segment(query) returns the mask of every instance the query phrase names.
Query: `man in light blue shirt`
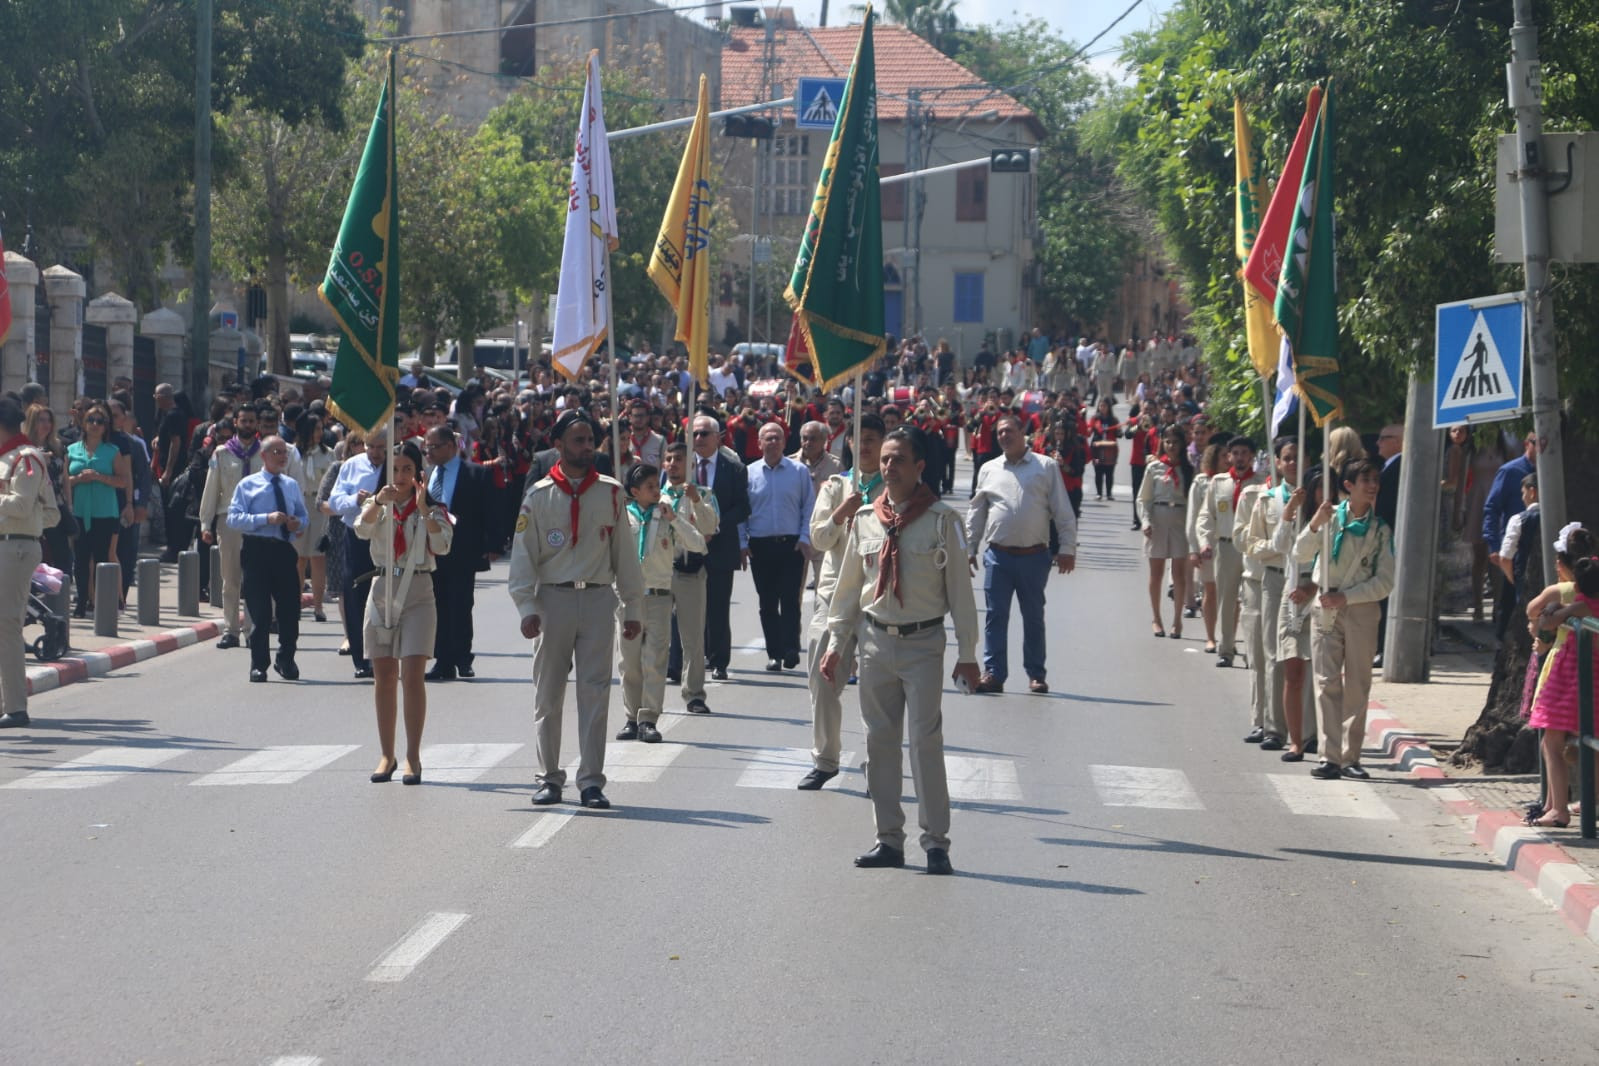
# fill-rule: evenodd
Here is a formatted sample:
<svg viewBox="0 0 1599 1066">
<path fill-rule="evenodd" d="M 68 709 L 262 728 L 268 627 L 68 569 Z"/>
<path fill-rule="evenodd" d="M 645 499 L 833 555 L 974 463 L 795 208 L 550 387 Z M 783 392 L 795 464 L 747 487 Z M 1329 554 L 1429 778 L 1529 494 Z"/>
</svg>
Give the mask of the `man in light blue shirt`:
<svg viewBox="0 0 1599 1066">
<path fill-rule="evenodd" d="M 298 481 L 287 474 L 289 447 L 281 437 L 273 436 L 262 442 L 263 469 L 240 480 L 232 496 L 226 518 L 228 528 L 244 534 L 241 553 L 243 599 L 252 624 L 248 641 L 251 654 L 250 681 L 266 682 L 271 624 L 275 613 L 280 651 L 271 665 L 285 680 L 298 680 L 299 672 L 295 661 L 300 615 L 300 593 L 299 558 L 293 542 L 302 535 L 309 517 Z"/>
<path fill-rule="evenodd" d="M 1028 355 L 1036 366 L 1042 366 L 1050 351 L 1050 341 L 1041 328 L 1034 326 L 1028 344 Z"/>
<path fill-rule="evenodd" d="M 387 451 L 388 434 L 381 431 L 368 436 L 364 453 L 358 451 L 346 457 L 328 497 L 328 506 L 345 524 L 345 581 L 343 592 L 345 599 L 344 624 L 356 679 L 372 678 L 372 669 L 364 648 L 364 626 L 367 600 L 371 585 L 370 580 L 360 580 L 373 570 L 369 541 L 354 536 L 353 529 L 365 500 L 381 488 Z"/>
<path fill-rule="evenodd" d="M 748 562 L 758 594 L 759 612 L 769 660 L 766 669 L 773 672 L 797 667 L 800 659 L 800 608 L 806 570 L 810 557 L 809 523 L 814 503 L 814 484 L 808 467 L 783 455 L 786 438 L 783 428 L 773 421 L 761 426 L 758 437 L 763 457 L 748 466 L 749 519 L 738 526 L 743 558 Z"/>
</svg>

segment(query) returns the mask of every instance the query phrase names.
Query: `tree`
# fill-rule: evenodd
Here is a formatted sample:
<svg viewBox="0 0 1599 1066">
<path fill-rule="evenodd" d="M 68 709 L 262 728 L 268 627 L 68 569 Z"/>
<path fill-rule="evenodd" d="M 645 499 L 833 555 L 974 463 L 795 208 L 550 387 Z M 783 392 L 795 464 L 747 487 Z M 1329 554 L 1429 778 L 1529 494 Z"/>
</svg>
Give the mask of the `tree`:
<svg viewBox="0 0 1599 1066">
<path fill-rule="evenodd" d="M 904 27 L 944 52 L 959 27 L 958 15 L 955 9 L 955 0 L 887 0 L 883 10 L 887 19 Z"/>
</svg>

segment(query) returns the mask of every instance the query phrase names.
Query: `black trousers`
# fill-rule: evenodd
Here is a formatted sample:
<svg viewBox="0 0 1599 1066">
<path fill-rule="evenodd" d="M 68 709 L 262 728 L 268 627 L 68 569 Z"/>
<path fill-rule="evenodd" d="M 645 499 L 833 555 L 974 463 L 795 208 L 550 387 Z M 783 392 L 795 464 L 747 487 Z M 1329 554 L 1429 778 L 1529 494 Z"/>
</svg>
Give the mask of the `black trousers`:
<svg viewBox="0 0 1599 1066">
<path fill-rule="evenodd" d="M 735 570 L 707 566 L 707 593 L 705 647 L 706 663 L 709 668 L 725 670 L 729 667 L 731 655 L 730 604 Z"/>
<path fill-rule="evenodd" d="M 436 569 L 432 574 L 437 621 L 434 654 L 437 667 L 453 670 L 472 667 L 473 661 L 473 612 L 475 605 L 475 571 L 471 566 L 454 566 Z"/>
<path fill-rule="evenodd" d="M 271 624 L 275 619 L 278 634 L 279 656 L 282 661 L 293 662 L 296 653 L 301 611 L 300 606 L 301 586 L 296 549 L 291 542 L 274 537 L 247 534 L 243 539 L 241 551 L 242 577 L 241 594 L 252 623 L 249 639 L 252 669 L 266 670 L 270 660 L 269 647 Z"/>
<path fill-rule="evenodd" d="M 980 452 L 975 453 L 970 495 L 974 496 L 979 474 L 983 466 L 1001 453 L 997 452 Z"/>
<path fill-rule="evenodd" d="M 1095 463 L 1094 468 L 1096 494 L 1109 498 L 1112 494 L 1114 480 L 1115 466 Z"/>
<path fill-rule="evenodd" d="M 356 581 L 373 570 L 373 565 L 369 542 L 355 535 L 353 531 L 346 527 L 345 584 L 343 591 L 346 600 L 344 622 L 346 637 L 349 643 L 352 663 L 356 668 L 370 666 L 364 651 L 364 628 L 367 603 L 372 584 L 372 580 Z"/>
<path fill-rule="evenodd" d="M 1067 493 L 1075 516 L 1079 518 L 1081 517 L 1083 495 L 1083 488 L 1080 486 L 1076 488 L 1068 488 Z"/>
<path fill-rule="evenodd" d="M 1142 465 L 1130 465 L 1131 478 L 1132 512 L 1135 526 L 1141 524 L 1138 512 L 1138 496 L 1145 473 L 1146 467 Z"/>
<path fill-rule="evenodd" d="M 77 542 L 75 554 L 76 570 L 76 607 L 86 607 L 94 590 L 95 568 L 98 563 L 118 561 L 110 556 L 110 540 L 120 527 L 120 520 L 111 516 L 91 519 L 79 519 L 81 530 Z"/>
<path fill-rule="evenodd" d="M 768 658 L 778 660 L 800 659 L 800 609 L 805 579 L 806 559 L 797 549 L 798 536 L 751 538 L 749 543 L 751 571 L 758 597 L 760 617 Z"/>
</svg>

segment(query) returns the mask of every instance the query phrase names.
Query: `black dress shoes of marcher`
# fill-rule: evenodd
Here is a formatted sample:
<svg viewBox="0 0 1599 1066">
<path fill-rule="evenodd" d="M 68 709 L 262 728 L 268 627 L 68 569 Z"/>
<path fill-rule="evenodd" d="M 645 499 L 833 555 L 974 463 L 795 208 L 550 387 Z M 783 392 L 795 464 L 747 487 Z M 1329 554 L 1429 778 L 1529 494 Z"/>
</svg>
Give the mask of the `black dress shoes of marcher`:
<svg viewBox="0 0 1599 1066">
<path fill-rule="evenodd" d="M 535 792 L 532 798 L 533 805 L 543 806 L 561 803 L 562 793 L 561 787 L 547 783 L 540 786 Z"/>
<path fill-rule="evenodd" d="M 658 743 L 662 741 L 662 736 L 656 724 L 651 722 L 639 722 L 638 727 L 638 739 L 644 743 Z"/>
<path fill-rule="evenodd" d="M 249 678 L 250 682 L 264 682 L 268 681 L 267 670 L 259 668 L 252 668 L 249 673 Z"/>
<path fill-rule="evenodd" d="M 818 769 L 812 769 L 801 781 L 796 787 L 800 790 L 820 790 L 828 781 L 837 776 L 838 770 L 826 771 Z"/>
<path fill-rule="evenodd" d="M 1220 655 L 1217 660 L 1215 665 L 1220 668 L 1229 668 L 1233 666 L 1233 656 L 1227 655 Z"/>
<path fill-rule="evenodd" d="M 615 734 L 615 739 L 619 741 L 631 741 L 639 739 L 639 723 L 635 721 L 627 721 L 621 729 Z"/>
<path fill-rule="evenodd" d="M 1261 742 L 1261 750 L 1274 751 L 1282 750 L 1285 746 L 1284 740 L 1274 734 L 1267 733 L 1263 738 Z"/>
<path fill-rule="evenodd" d="M 780 672 L 783 668 L 779 660 L 775 659 L 770 659 L 766 665 L 765 669 L 769 672 Z"/>
<path fill-rule="evenodd" d="M 581 805 L 585 808 L 598 809 L 602 810 L 611 808 L 611 803 L 605 796 L 600 788 L 596 786 L 591 786 L 582 790 L 580 794 Z"/>
<path fill-rule="evenodd" d="M 18 711 L 4 714 L 0 714 L 0 728 L 15 728 L 26 727 L 31 723 L 28 713 L 24 711 Z"/>
<path fill-rule="evenodd" d="M 1335 763 L 1323 761 L 1310 771 L 1311 776 L 1326 780 L 1335 780 L 1340 779 L 1342 775 L 1341 768 Z"/>
<path fill-rule="evenodd" d="M 784 658 L 783 663 L 783 668 L 792 670 L 798 667 L 799 659 L 797 655 L 792 655 Z"/>
<path fill-rule="evenodd" d="M 374 676 L 372 665 L 368 664 L 356 666 L 353 672 L 353 677 L 358 680 L 370 679 Z"/>
<path fill-rule="evenodd" d="M 712 680 L 723 681 L 728 680 L 728 669 L 719 666 L 711 671 Z"/>
<path fill-rule="evenodd" d="M 946 849 L 940 848 L 932 848 L 927 851 L 926 860 L 926 873 L 932 875 L 949 875 L 953 873 L 953 868 Z"/>
<path fill-rule="evenodd" d="M 1264 731 L 1261 727 L 1256 727 L 1244 738 L 1244 742 L 1253 744 L 1262 743 L 1266 735 Z"/>
<path fill-rule="evenodd" d="M 230 632 L 224 634 L 218 641 L 215 646 L 219 649 L 225 650 L 240 647 L 240 642 L 237 635 Z"/>
<path fill-rule="evenodd" d="M 711 710 L 703 699 L 696 698 L 688 702 L 686 709 L 689 714 L 710 714 Z"/>
<path fill-rule="evenodd" d="M 906 860 L 903 851 L 878 842 L 870 851 L 857 857 L 854 861 L 855 866 L 861 868 L 902 868 Z"/>
<path fill-rule="evenodd" d="M 278 657 L 272 664 L 275 672 L 288 681 L 296 681 L 300 679 L 300 672 L 297 665 L 293 660 L 289 660 Z"/>
<path fill-rule="evenodd" d="M 471 680 L 475 678 L 475 669 L 470 666 L 462 666 L 457 668 L 456 675 L 458 678 Z"/>
<path fill-rule="evenodd" d="M 424 675 L 426 681 L 437 682 L 445 682 L 454 681 L 456 677 L 456 673 L 453 668 L 440 666 L 437 665 Z"/>
</svg>

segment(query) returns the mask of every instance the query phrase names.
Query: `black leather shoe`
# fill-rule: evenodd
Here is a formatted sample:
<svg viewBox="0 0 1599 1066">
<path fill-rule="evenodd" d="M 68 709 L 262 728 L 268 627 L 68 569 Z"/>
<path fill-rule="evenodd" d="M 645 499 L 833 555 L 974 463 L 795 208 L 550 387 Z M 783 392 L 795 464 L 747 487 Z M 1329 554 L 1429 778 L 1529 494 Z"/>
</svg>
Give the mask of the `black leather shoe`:
<svg viewBox="0 0 1599 1066">
<path fill-rule="evenodd" d="M 615 739 L 619 741 L 631 741 L 639 739 L 639 723 L 636 721 L 627 721 L 624 725 L 615 735 Z"/>
<path fill-rule="evenodd" d="M 713 680 L 722 681 L 728 680 L 728 669 L 719 667 L 711 670 L 711 676 Z"/>
<path fill-rule="evenodd" d="M 250 682 L 255 683 L 266 682 L 268 678 L 266 670 L 258 668 L 252 668 L 249 673 L 249 678 Z"/>
<path fill-rule="evenodd" d="M 1233 656 L 1229 655 L 1219 655 L 1215 665 L 1219 668 L 1229 668 L 1233 666 Z"/>
<path fill-rule="evenodd" d="M 859 868 L 903 868 L 905 861 L 905 857 L 903 851 L 878 842 L 869 852 L 856 857 L 853 864 Z"/>
<path fill-rule="evenodd" d="M 533 805 L 543 806 L 561 803 L 562 793 L 561 787 L 546 782 L 536 790 L 532 798 Z"/>
<path fill-rule="evenodd" d="M 1261 750 L 1272 751 L 1276 751 L 1284 749 L 1285 743 L 1283 739 L 1273 734 L 1267 733 L 1261 741 Z"/>
<path fill-rule="evenodd" d="M 812 769 L 796 787 L 800 790 L 821 790 L 828 781 L 837 776 L 838 771 L 825 771 L 818 769 Z"/>
<path fill-rule="evenodd" d="M 296 681 L 300 679 L 300 672 L 296 663 L 292 660 L 285 659 L 280 656 L 273 661 L 273 670 L 286 680 L 291 681 Z"/>
<path fill-rule="evenodd" d="M 1244 738 L 1244 742 L 1254 744 L 1262 743 L 1266 735 L 1261 727 L 1256 727 Z"/>
<path fill-rule="evenodd" d="M 771 659 L 767 663 L 765 668 L 767 672 L 780 672 L 783 668 L 779 660 L 775 659 Z"/>
<path fill-rule="evenodd" d="M 940 848 L 932 848 L 927 851 L 926 858 L 926 873 L 930 875 L 950 875 L 954 872 L 946 849 Z"/>
<path fill-rule="evenodd" d="M 462 666 L 457 668 L 456 673 L 457 678 L 472 680 L 476 676 L 474 667 L 469 666 Z"/>
<path fill-rule="evenodd" d="M 667 682 L 674 685 L 681 684 L 681 674 L 668 672 L 666 676 Z"/>
<path fill-rule="evenodd" d="M 1326 780 L 1336 780 L 1342 778 L 1341 768 L 1336 764 L 1329 762 L 1323 761 L 1310 771 L 1311 776 Z"/>
<path fill-rule="evenodd" d="M 799 661 L 798 656 L 790 656 L 783 658 L 783 668 L 791 670 L 797 668 Z"/>
<path fill-rule="evenodd" d="M 604 810 L 611 808 L 611 803 L 605 796 L 600 788 L 595 786 L 591 786 L 582 790 L 580 794 L 581 805 L 585 808 Z"/>
<path fill-rule="evenodd" d="M 31 723 L 28 713 L 23 711 L 0 714 L 0 728 L 15 728 L 26 727 Z"/>
<path fill-rule="evenodd" d="M 224 634 L 216 643 L 216 648 L 223 650 L 235 648 L 240 646 L 239 638 L 234 634 L 230 632 Z"/>
<path fill-rule="evenodd" d="M 696 698 L 688 702 L 686 710 L 689 714 L 710 714 L 711 710 L 703 699 Z"/>
<path fill-rule="evenodd" d="M 370 679 L 374 676 L 372 666 L 369 663 L 356 666 L 353 672 L 354 678 L 358 680 Z"/>
<path fill-rule="evenodd" d="M 639 722 L 638 727 L 638 738 L 641 742 L 653 744 L 661 742 L 662 736 L 656 724 L 651 722 Z"/>
<path fill-rule="evenodd" d="M 453 668 L 441 666 L 436 666 L 424 674 L 425 681 L 438 682 L 444 682 L 455 681 L 456 673 Z"/>
</svg>

